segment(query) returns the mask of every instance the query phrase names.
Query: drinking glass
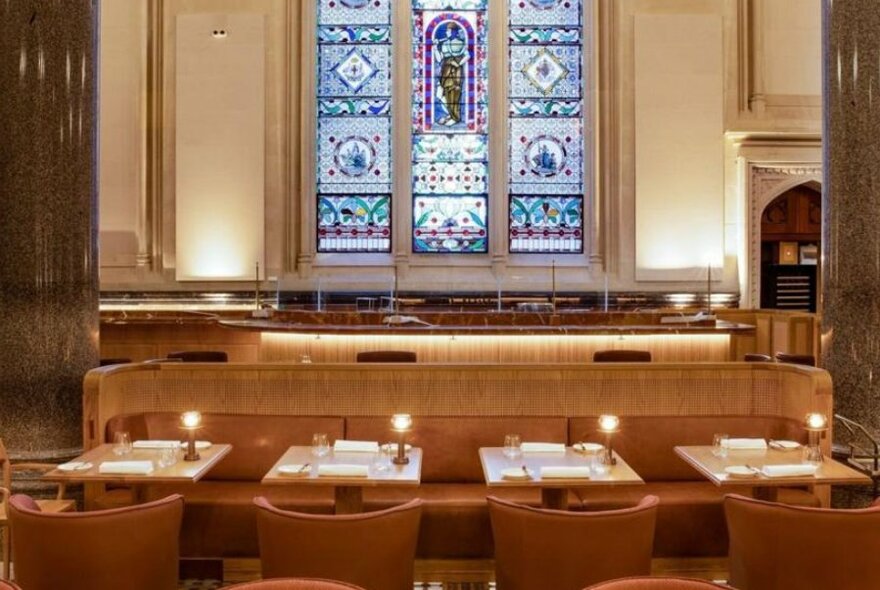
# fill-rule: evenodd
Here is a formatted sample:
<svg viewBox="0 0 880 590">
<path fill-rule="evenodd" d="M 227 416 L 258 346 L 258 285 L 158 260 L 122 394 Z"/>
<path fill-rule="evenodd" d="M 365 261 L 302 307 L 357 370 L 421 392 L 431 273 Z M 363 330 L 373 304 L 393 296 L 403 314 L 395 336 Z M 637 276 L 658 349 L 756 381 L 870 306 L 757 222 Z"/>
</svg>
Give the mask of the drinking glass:
<svg viewBox="0 0 880 590">
<path fill-rule="evenodd" d="M 521 437 L 517 434 L 505 434 L 503 454 L 507 457 L 512 459 L 521 456 Z"/>
<path fill-rule="evenodd" d="M 713 436 L 713 455 L 720 457 L 727 457 L 728 451 L 727 442 L 729 438 L 729 434 L 718 433 Z"/>
<path fill-rule="evenodd" d="M 329 454 L 330 450 L 329 440 L 327 434 L 323 433 L 315 433 L 312 438 L 312 454 L 317 457 L 321 457 Z"/>
<path fill-rule="evenodd" d="M 159 450 L 159 457 L 158 463 L 161 468 L 172 466 L 178 462 L 178 453 L 180 449 L 178 444 L 170 445 L 164 447 Z"/>
<path fill-rule="evenodd" d="M 132 443 L 130 435 L 128 432 L 116 432 L 114 436 L 114 441 L 113 454 L 120 456 L 128 454 L 132 452 Z"/>
<path fill-rule="evenodd" d="M 397 448 L 397 443 L 387 443 L 380 446 L 379 450 L 375 455 L 373 463 L 373 467 L 376 472 L 384 472 L 390 470 L 392 466 L 392 457 L 396 454 Z"/>
</svg>

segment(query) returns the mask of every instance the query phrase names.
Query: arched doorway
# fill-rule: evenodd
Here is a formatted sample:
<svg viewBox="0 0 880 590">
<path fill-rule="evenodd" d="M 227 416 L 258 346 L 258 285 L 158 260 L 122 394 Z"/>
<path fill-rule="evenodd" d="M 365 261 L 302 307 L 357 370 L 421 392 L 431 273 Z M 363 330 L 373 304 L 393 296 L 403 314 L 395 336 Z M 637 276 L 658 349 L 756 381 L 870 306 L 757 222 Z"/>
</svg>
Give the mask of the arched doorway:
<svg viewBox="0 0 880 590">
<path fill-rule="evenodd" d="M 815 312 L 818 298 L 819 254 L 821 250 L 821 189 L 817 182 L 807 182 L 790 188 L 772 200 L 761 213 L 761 237 L 760 262 L 761 308 Z"/>
</svg>

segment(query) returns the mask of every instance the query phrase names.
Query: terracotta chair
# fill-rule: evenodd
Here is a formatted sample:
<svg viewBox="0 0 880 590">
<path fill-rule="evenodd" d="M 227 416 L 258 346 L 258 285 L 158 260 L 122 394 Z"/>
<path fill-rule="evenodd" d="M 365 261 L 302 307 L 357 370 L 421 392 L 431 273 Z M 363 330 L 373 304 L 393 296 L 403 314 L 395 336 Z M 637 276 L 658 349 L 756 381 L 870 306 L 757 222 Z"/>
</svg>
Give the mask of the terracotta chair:
<svg viewBox="0 0 880 590">
<path fill-rule="evenodd" d="M 757 353 L 748 353 L 744 355 L 743 360 L 745 362 L 773 362 L 774 359 L 768 355 Z"/>
<path fill-rule="evenodd" d="M 21 590 L 18 586 L 11 582 L 6 580 L 0 580 L 0 590 Z"/>
<path fill-rule="evenodd" d="M 651 577 L 638 577 L 612 581 L 592 586 L 586 590 L 720 590 L 727 587 L 702 580 L 679 578 Z"/>
<path fill-rule="evenodd" d="M 857 510 L 843 510 L 797 507 L 761 501 L 735 495 L 727 495 L 724 504 L 730 539 L 730 584 L 739 590 L 789 590 L 800 588 L 847 590 L 863 590 L 880 587 L 880 570 L 871 557 L 880 554 L 880 506 Z"/>
<path fill-rule="evenodd" d="M 417 353 L 410 351 L 366 351 L 362 352 L 358 352 L 356 358 L 357 362 L 362 363 L 395 363 L 400 362 L 409 363 L 413 363 L 417 362 Z"/>
<path fill-rule="evenodd" d="M 182 351 L 172 352 L 167 355 L 167 359 L 181 359 L 179 360 L 186 363 L 190 362 L 197 363 L 214 362 L 223 363 L 228 362 L 228 356 L 226 352 L 222 351 L 211 351 L 207 350 L 203 351 Z"/>
<path fill-rule="evenodd" d="M 812 355 L 791 354 L 779 352 L 777 352 L 775 356 L 777 362 L 816 367 L 816 358 Z"/>
<path fill-rule="evenodd" d="M 498 590 L 533 590 L 538 587 L 559 590 L 579 590 L 591 584 L 628 576 L 646 575 L 650 574 L 655 524 L 659 499 L 655 496 L 646 496 L 636 507 L 619 510 L 596 512 L 568 512 L 527 507 L 490 496 L 488 500 L 495 547 L 496 578 Z"/>
<path fill-rule="evenodd" d="M 241 584 L 233 586 L 227 588 L 227 590 L 363 590 L 362 588 L 349 584 L 335 581 L 315 579 L 301 579 L 292 578 L 290 579 L 283 579 L 265 580 Z"/>
<path fill-rule="evenodd" d="M 604 350 L 594 352 L 593 357 L 593 362 L 601 363 L 604 362 L 652 362 L 652 355 L 650 351 L 634 350 Z"/>
<path fill-rule="evenodd" d="M 85 513 L 45 514 L 31 497 L 15 494 L 9 501 L 16 581 L 28 590 L 176 590 L 178 581 L 179 534 L 184 504 L 182 495 L 174 495 L 155 502 L 131 507 Z"/>
<path fill-rule="evenodd" d="M 274 507 L 262 496 L 254 499 L 257 509 L 257 524 L 263 576 L 267 578 L 301 577 L 339 580 L 360 586 L 369 590 L 412 590 L 414 583 L 414 561 L 423 501 L 417 499 L 386 510 L 350 515 L 333 516 L 306 514 L 281 510 Z"/>
<path fill-rule="evenodd" d="M 45 473 L 56 468 L 56 464 L 30 463 L 22 463 L 12 464 L 4 444 L 0 439 L 0 472 L 2 472 L 2 487 L 0 487 L 0 529 L 2 529 L 2 539 L 3 549 L 2 558 L 4 575 L 8 576 L 11 555 L 10 548 L 11 544 L 8 515 L 8 501 L 12 484 L 12 473 L 16 471 L 25 472 Z M 46 513 L 55 513 L 76 511 L 76 502 L 72 499 L 65 499 L 65 484 L 59 484 L 55 499 L 47 499 L 37 500 L 40 510 Z"/>
</svg>

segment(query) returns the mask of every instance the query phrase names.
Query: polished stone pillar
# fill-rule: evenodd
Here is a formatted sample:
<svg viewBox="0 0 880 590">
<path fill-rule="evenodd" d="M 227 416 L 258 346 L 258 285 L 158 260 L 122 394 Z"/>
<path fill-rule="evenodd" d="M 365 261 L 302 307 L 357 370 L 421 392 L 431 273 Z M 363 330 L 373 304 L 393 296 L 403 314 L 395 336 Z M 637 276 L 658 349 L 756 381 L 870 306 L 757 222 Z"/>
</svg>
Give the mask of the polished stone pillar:
<svg viewBox="0 0 880 590">
<path fill-rule="evenodd" d="M 825 183 L 823 195 L 823 240 L 822 365 L 831 372 L 834 382 L 835 412 L 880 429 L 880 68 L 880 0 L 823 0 L 824 101 L 824 129 Z M 844 429 L 837 428 L 836 439 L 846 440 Z"/>
<path fill-rule="evenodd" d="M 98 362 L 97 197 L 96 149 L 97 51 L 98 0 L 0 0 L 0 435 L 14 458 L 56 459 L 72 454 L 82 445 L 82 382 L 84 374 Z"/>
</svg>

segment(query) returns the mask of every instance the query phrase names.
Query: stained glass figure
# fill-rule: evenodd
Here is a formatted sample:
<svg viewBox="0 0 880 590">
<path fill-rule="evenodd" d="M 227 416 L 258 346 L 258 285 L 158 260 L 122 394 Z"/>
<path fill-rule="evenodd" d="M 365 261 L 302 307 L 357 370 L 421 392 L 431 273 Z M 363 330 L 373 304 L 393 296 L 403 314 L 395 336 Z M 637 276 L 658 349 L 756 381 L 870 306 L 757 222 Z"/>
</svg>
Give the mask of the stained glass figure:
<svg viewBox="0 0 880 590">
<path fill-rule="evenodd" d="M 318 44 L 317 206 L 318 252 L 391 252 L 391 110 L 392 106 L 391 61 L 391 0 L 318 0 L 317 36 Z"/>
<path fill-rule="evenodd" d="M 509 119 L 510 141 L 509 164 L 509 249 L 515 253 L 582 253 L 584 246 L 584 122 L 583 35 L 582 0 L 509 0 Z"/>
<path fill-rule="evenodd" d="M 414 44 L 413 85 L 415 99 L 413 103 L 413 249 L 419 253 L 482 253 L 488 250 L 488 144 L 486 0 L 413 0 Z"/>
</svg>

